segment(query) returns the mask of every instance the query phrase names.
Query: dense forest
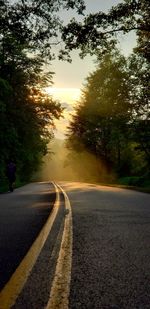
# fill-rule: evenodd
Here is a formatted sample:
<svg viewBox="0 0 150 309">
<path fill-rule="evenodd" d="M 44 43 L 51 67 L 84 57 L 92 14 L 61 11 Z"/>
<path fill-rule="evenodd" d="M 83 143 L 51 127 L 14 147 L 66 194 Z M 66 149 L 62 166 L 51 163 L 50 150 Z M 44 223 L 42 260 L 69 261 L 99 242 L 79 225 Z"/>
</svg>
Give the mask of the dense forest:
<svg viewBox="0 0 150 309">
<path fill-rule="evenodd" d="M 44 67 L 52 62 L 55 56 L 52 50 L 52 46 L 63 42 L 58 55 L 58 59 L 71 61 L 70 52 L 75 49 L 79 50 L 81 58 L 88 54 L 97 55 L 97 68 L 87 78 L 79 104 L 76 109 L 69 127 L 67 142 L 68 147 L 78 152 L 85 150 L 93 155 L 104 164 L 108 171 L 115 173 L 117 178 L 130 176 L 131 184 L 142 185 L 149 181 L 150 169 L 150 110 L 149 93 L 150 27 L 149 22 L 150 4 L 148 0 L 126 0 L 114 7 L 107 13 L 99 12 L 85 16 L 85 5 L 83 0 L 72 1 L 68 0 L 13 0 L 0 0 L 0 145 L 1 149 L 0 156 L 0 192 L 4 188 L 7 181 L 6 176 L 6 164 L 11 157 L 17 164 L 17 180 L 19 184 L 29 181 L 34 172 L 39 168 L 42 158 L 48 151 L 48 144 L 54 134 L 54 120 L 61 118 L 63 110 L 60 103 L 44 93 L 43 88 L 52 83 L 53 72 L 45 72 Z M 116 49 L 120 33 L 126 34 L 132 31 L 136 32 L 137 45 L 128 60 Z M 81 23 L 73 19 L 65 27 L 59 16 L 59 10 L 67 10 L 72 9 L 84 16 Z"/>
<path fill-rule="evenodd" d="M 108 174 L 115 175 L 116 180 L 126 184 L 140 186 L 148 186 L 150 183 L 150 98 L 149 94 L 150 66 L 150 26 L 149 22 L 150 10 L 150 5 L 149 1 L 132 1 L 126 0 L 114 7 L 106 14 L 102 12 L 95 14 L 91 14 L 84 19 L 83 23 L 72 20 L 65 30 L 63 35 L 68 49 L 80 48 L 82 57 L 88 53 L 97 55 L 97 69 L 87 77 L 86 82 L 82 90 L 82 96 L 79 103 L 76 107 L 68 128 L 67 141 L 68 148 L 80 152 L 88 151 L 98 159 L 99 165 L 103 164 L 107 170 Z M 132 53 L 128 59 L 121 55 L 117 48 L 118 37 L 119 33 L 127 34 L 133 30 L 137 37 L 137 44 Z"/>
<path fill-rule="evenodd" d="M 99 163 L 104 165 L 108 173 L 116 175 L 116 179 L 124 177 L 129 177 L 130 184 L 142 185 L 149 178 L 150 166 L 150 126 L 148 106 L 148 102 L 145 97 L 143 86 L 143 72 L 146 76 L 147 67 L 145 61 L 142 64 L 133 54 L 128 60 L 117 51 L 113 50 L 113 52 L 105 54 L 98 62 L 96 70 L 88 76 L 82 91 L 82 95 L 80 101 L 75 108 L 75 112 L 72 117 L 68 130 L 67 144 L 69 148 L 81 152 L 87 151 L 95 155 Z M 143 101 L 143 95 L 145 99 Z"/>
<path fill-rule="evenodd" d="M 34 172 L 38 169 L 42 158 L 48 151 L 48 143 L 53 138 L 54 120 L 60 118 L 63 110 L 59 102 L 54 100 L 43 92 L 44 87 L 52 85 L 53 72 L 44 72 L 44 65 L 49 64 L 54 56 L 51 50 L 52 45 L 58 43 L 58 34 L 60 38 L 61 27 L 62 23 L 57 14 L 62 8 L 68 10 L 69 8 L 77 10 L 79 14 L 82 12 L 83 6 L 82 1 L 30 1 L 22 0 L 14 1 L 0 0 L 0 150 L 0 191 L 4 190 L 7 184 L 6 169 L 7 162 L 11 159 L 16 163 L 17 169 L 17 183 L 23 183 L 29 181 Z M 65 55 L 60 51 L 59 57 L 62 59 Z"/>
</svg>

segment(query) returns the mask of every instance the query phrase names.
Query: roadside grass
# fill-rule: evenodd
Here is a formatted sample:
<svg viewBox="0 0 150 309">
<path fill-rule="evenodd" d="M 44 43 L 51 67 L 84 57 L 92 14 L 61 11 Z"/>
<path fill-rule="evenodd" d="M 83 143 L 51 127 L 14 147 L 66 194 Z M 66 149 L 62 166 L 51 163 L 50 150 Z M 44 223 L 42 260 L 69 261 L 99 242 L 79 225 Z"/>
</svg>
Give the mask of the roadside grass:
<svg viewBox="0 0 150 309">
<path fill-rule="evenodd" d="M 148 187 L 142 187 L 127 185 L 122 185 L 117 183 L 113 184 L 102 184 L 101 182 L 101 186 L 102 185 L 113 187 L 116 187 L 126 189 L 137 191 L 145 193 L 150 193 L 150 186 Z"/>
<path fill-rule="evenodd" d="M 150 193 L 150 179 L 149 175 L 145 175 L 147 176 L 134 176 L 122 177 L 115 181 L 116 182 L 108 183 L 99 183 L 99 184 L 107 186 L 116 187 L 127 189 L 139 191 L 139 192 Z"/>
<path fill-rule="evenodd" d="M 7 179 L 6 179 L 2 182 L 4 183 L 0 183 L 0 194 L 5 193 L 9 191 L 9 185 Z M 14 188 L 18 188 L 28 183 L 26 182 L 22 182 L 18 180 L 17 179 L 14 185 Z"/>
<path fill-rule="evenodd" d="M 119 179 L 118 180 L 118 184 L 129 187 L 131 187 L 136 190 L 139 190 L 143 192 L 147 192 L 150 193 L 150 177 L 148 173 L 147 175 L 141 176 L 124 177 L 123 177 Z"/>
</svg>

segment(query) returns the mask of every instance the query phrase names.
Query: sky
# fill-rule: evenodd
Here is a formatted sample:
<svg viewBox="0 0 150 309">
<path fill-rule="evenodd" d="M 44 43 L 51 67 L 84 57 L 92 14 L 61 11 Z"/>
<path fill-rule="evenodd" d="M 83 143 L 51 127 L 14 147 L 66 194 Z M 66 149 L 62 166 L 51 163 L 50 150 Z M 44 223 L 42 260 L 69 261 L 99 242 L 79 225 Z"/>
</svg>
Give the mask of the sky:
<svg viewBox="0 0 150 309">
<path fill-rule="evenodd" d="M 64 118 L 56 122 L 57 129 L 55 132 L 56 137 L 63 139 L 66 131 L 66 127 L 68 124 L 69 114 L 73 108 L 80 96 L 80 91 L 82 88 L 86 78 L 89 74 L 95 70 L 94 56 L 87 56 L 83 59 L 84 60 L 80 59 L 78 51 L 71 52 L 72 62 L 70 63 L 64 61 L 54 60 L 51 65 L 50 70 L 55 73 L 53 80 L 54 84 L 53 87 L 49 87 L 47 90 L 50 95 L 53 95 L 54 99 L 59 99 L 63 105 L 66 109 L 64 113 Z M 102 11 L 106 12 L 112 7 L 123 1 L 119 0 L 85 0 L 86 6 L 86 13 L 93 13 L 98 11 Z M 135 37 L 131 34 L 127 36 L 123 36 L 120 40 L 119 47 L 125 56 L 127 56 L 131 53 L 133 48 L 135 44 Z M 71 10 L 67 13 L 62 11 L 60 15 L 66 24 L 72 17 L 82 18 L 75 15 Z M 57 53 L 57 47 L 55 47 L 53 51 Z"/>
</svg>

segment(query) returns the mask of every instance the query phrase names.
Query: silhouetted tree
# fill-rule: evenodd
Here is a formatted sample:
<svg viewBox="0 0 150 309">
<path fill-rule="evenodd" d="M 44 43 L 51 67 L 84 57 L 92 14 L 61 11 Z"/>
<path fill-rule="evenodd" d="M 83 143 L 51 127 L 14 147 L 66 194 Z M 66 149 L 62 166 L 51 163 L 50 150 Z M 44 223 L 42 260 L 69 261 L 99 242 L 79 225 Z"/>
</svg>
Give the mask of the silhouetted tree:
<svg viewBox="0 0 150 309">
<path fill-rule="evenodd" d="M 109 50 L 114 46 L 117 41 L 118 37 L 117 35 L 120 33 L 126 34 L 132 31 L 136 32 L 138 38 L 137 43 L 136 51 L 144 57 L 149 60 L 150 58 L 150 26 L 149 22 L 150 10 L 150 5 L 149 0 L 125 0 L 110 9 L 108 13 L 105 13 L 100 11 L 96 13 L 87 15 L 83 21 L 84 22 L 78 22 L 74 19 L 64 28 L 63 35 L 63 39 L 66 43 L 66 49 L 71 50 L 78 47 L 81 51 L 81 56 L 89 52 L 94 54 L 97 50 L 100 55 Z"/>
<path fill-rule="evenodd" d="M 99 63 L 95 72 L 89 75 L 87 82 L 82 93 L 82 98 L 80 103 L 75 109 L 76 113 L 73 116 L 69 126 L 68 141 L 73 147 L 81 150 L 83 146 L 100 158 L 108 166 L 120 171 L 123 169 L 123 165 L 127 167 L 130 163 L 127 157 L 127 151 L 129 143 L 129 132 L 128 125 L 132 118 L 132 113 L 133 107 L 130 98 L 130 91 L 131 91 L 128 72 L 125 58 L 115 51 L 114 53 L 105 55 L 102 61 Z"/>
<path fill-rule="evenodd" d="M 43 65 L 49 62 L 53 58 L 53 54 L 51 50 L 53 44 L 58 44 L 58 40 L 62 29 L 62 22 L 58 16 L 58 11 L 62 9 L 76 9 L 80 15 L 83 11 L 84 5 L 82 0 L 73 1 L 67 0 L 57 0 L 53 1 L 45 0 L 15 0 L 17 1 L 0 0 L 0 145 L 1 149 L 0 156 L 0 184 L 5 180 L 5 167 L 7 159 L 11 156 L 16 160 L 18 177 L 22 180 L 28 180 L 32 174 L 37 168 L 42 157 L 47 151 L 47 144 L 53 136 L 54 120 L 61 116 L 62 110 L 60 103 L 45 94 L 42 89 L 48 85 L 52 84 L 53 72 L 44 73 L 43 69 Z M 60 58 L 65 57 L 65 53 L 60 53 Z"/>
</svg>

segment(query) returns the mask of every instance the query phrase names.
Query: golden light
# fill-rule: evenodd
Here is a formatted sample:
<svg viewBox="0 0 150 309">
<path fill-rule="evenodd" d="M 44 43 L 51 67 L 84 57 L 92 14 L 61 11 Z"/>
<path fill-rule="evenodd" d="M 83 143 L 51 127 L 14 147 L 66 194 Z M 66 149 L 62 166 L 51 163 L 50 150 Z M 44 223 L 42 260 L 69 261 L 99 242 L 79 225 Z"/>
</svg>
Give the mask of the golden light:
<svg viewBox="0 0 150 309">
<path fill-rule="evenodd" d="M 60 102 L 65 102 L 72 105 L 73 104 L 78 100 L 79 100 L 81 93 L 79 88 L 60 88 L 52 87 L 48 87 L 44 89 L 46 90 L 45 91 L 52 96 L 53 96 L 53 98 L 62 101 Z"/>
<path fill-rule="evenodd" d="M 51 87 L 47 87 L 44 89 L 48 95 L 52 96 L 54 100 L 59 100 L 63 107 L 65 107 L 64 111 L 63 112 L 63 118 L 59 119 L 60 120 L 55 120 L 56 129 L 55 132 L 55 137 L 58 138 L 64 139 L 65 137 L 66 129 L 69 123 L 70 117 L 71 119 L 71 114 L 69 114 L 73 111 L 73 107 L 80 98 L 81 92 L 79 88 L 63 88 Z"/>
</svg>

